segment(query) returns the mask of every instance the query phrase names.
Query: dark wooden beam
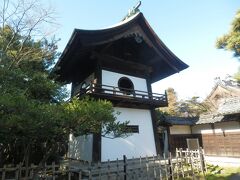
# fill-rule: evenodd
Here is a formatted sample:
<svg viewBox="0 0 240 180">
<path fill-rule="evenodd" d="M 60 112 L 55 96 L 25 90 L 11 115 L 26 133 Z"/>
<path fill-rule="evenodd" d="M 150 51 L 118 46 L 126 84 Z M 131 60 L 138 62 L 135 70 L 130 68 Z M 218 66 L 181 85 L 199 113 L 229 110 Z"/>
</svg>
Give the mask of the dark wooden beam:
<svg viewBox="0 0 240 180">
<path fill-rule="evenodd" d="M 167 136 L 168 142 L 168 152 L 169 152 L 171 148 L 170 135 L 171 135 L 170 132 L 170 126 L 167 126 L 167 134 L 168 138 Z M 167 154 L 167 156 L 168 156 L 168 155 Z"/>
<path fill-rule="evenodd" d="M 102 137 L 100 133 L 98 133 L 93 135 L 93 145 L 92 158 L 93 162 L 101 162 L 101 147 Z M 102 81 L 102 71 L 101 62 L 99 61 L 97 61 L 97 63 L 95 71 L 95 77 L 97 80 L 96 84 L 97 83 L 100 83 L 101 85 Z"/>
<path fill-rule="evenodd" d="M 95 162 L 100 162 L 101 160 L 101 139 L 102 141 L 101 134 L 99 133 L 95 134 L 93 134 L 93 144 L 92 157 L 92 161 Z"/>
<path fill-rule="evenodd" d="M 135 75 L 139 76 L 139 75 L 143 76 L 144 75 L 150 75 L 153 71 L 152 67 L 144 65 L 144 64 L 137 63 L 126 60 L 123 59 L 115 56 L 113 56 L 106 54 L 100 54 L 96 52 L 94 54 L 101 62 L 103 70 L 104 69 L 108 69 L 116 71 L 121 71 L 122 73 Z"/>
<path fill-rule="evenodd" d="M 165 46 L 160 39 L 156 36 L 151 36 L 154 35 L 155 35 L 155 33 L 149 25 L 149 29 L 151 32 L 150 36 L 149 34 L 148 36 L 145 30 L 141 28 L 140 32 L 141 32 L 140 34 L 148 45 L 152 48 L 153 48 L 156 53 L 161 57 L 166 57 L 162 59 L 164 61 L 173 69 L 177 72 L 179 72 L 179 70 L 173 63 L 166 59 L 168 58 L 170 59 L 172 55 L 170 51 L 166 48 L 168 47 L 163 47 Z M 161 47 L 161 51 L 157 48 L 160 47 Z"/>
<path fill-rule="evenodd" d="M 157 154 L 161 154 L 162 152 L 161 153 L 160 141 L 157 130 L 157 117 L 155 111 L 155 109 L 153 108 L 149 111 L 151 111 L 152 124 L 153 128 L 154 138 L 155 142 L 156 152 Z"/>
<path fill-rule="evenodd" d="M 156 149 L 157 154 L 161 154 L 162 152 L 161 153 L 160 141 L 159 136 L 157 130 L 158 129 L 157 122 L 157 118 L 156 113 L 154 108 L 151 108 L 151 112 L 152 124 L 153 127 L 154 137 Z M 150 82 L 150 78 L 147 78 L 146 81 L 147 81 L 147 85 L 148 93 L 152 93 L 151 83 Z"/>
</svg>

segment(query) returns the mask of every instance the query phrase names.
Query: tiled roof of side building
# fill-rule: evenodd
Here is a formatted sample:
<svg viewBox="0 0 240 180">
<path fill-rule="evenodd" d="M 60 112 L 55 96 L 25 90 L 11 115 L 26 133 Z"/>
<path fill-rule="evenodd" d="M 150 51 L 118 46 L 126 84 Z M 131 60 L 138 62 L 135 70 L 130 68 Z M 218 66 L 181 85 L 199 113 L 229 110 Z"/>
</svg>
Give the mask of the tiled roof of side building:
<svg viewBox="0 0 240 180">
<path fill-rule="evenodd" d="M 198 117 L 193 118 L 187 117 L 173 117 L 169 116 L 165 117 L 164 123 L 172 125 L 186 125 L 203 124 L 207 124 L 220 122 L 233 121 L 240 121 L 240 97 L 232 97 L 230 98 L 224 98 L 220 104 L 217 111 L 214 113 L 203 114 Z"/>
<path fill-rule="evenodd" d="M 240 113 L 240 97 L 233 97 L 231 98 L 223 99 L 220 105 L 219 104 L 218 113 L 223 114 L 227 114 Z"/>
<path fill-rule="evenodd" d="M 216 113 L 207 114 L 203 115 L 200 116 L 198 122 L 197 120 L 196 124 L 203 124 L 220 122 L 229 121 L 240 121 L 240 97 L 233 97 L 231 98 L 227 98 L 222 100 Z"/>
<path fill-rule="evenodd" d="M 217 114 L 208 114 L 204 115 L 201 115 L 196 123 L 197 124 L 207 124 L 212 123 L 221 122 L 224 117 L 223 115 Z"/>
<path fill-rule="evenodd" d="M 197 120 L 198 120 L 198 117 L 180 117 L 170 116 L 166 116 L 164 122 L 172 125 L 194 125 Z"/>
</svg>

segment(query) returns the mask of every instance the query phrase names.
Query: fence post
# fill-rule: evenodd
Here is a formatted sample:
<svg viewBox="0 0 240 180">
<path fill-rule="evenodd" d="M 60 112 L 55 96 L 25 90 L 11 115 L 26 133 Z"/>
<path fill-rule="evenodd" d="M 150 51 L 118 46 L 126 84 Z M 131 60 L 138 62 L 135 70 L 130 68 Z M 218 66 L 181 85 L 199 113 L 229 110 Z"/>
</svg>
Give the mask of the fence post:
<svg viewBox="0 0 240 180">
<path fill-rule="evenodd" d="M 156 164 L 154 154 L 153 157 L 153 167 L 154 175 L 154 179 L 158 178 L 157 177 L 156 172 Z"/>
<path fill-rule="evenodd" d="M 132 168 L 131 171 L 131 176 L 133 176 L 129 179 L 136 179 L 134 178 L 135 174 L 134 168 Z M 131 168 L 132 167 L 134 167 L 135 163 L 134 159 L 134 155 L 132 158 Z"/>
<path fill-rule="evenodd" d="M 184 161 L 185 161 L 183 156 L 182 149 L 181 147 L 180 150 L 180 154 L 179 152 L 180 158 L 180 166 L 182 174 L 183 179 L 185 177 L 183 165 Z"/>
<path fill-rule="evenodd" d="M 146 167 L 147 179 L 149 179 L 149 160 L 147 154 L 146 156 Z"/>
<path fill-rule="evenodd" d="M 19 179 L 19 167 L 20 166 L 16 165 L 15 178 L 16 180 Z"/>
<path fill-rule="evenodd" d="M 52 179 L 55 180 L 55 162 L 52 162 Z"/>
<path fill-rule="evenodd" d="M 190 161 L 190 157 L 188 148 L 187 147 L 185 154 L 185 159 L 187 167 L 187 174 L 189 178 L 190 176 L 190 172 L 191 168 L 189 167 Z M 189 168 L 190 168 L 190 169 L 189 170 Z"/>
<path fill-rule="evenodd" d="M 159 153 L 157 156 L 159 167 L 158 165 L 159 169 L 159 179 L 162 180 L 162 173 L 161 160 Z"/>
<path fill-rule="evenodd" d="M 92 166 L 91 162 L 88 162 L 88 168 L 89 178 L 88 176 L 89 180 L 92 180 Z"/>
<path fill-rule="evenodd" d="M 44 170 L 43 171 L 45 179 L 47 176 L 47 163 L 45 161 L 44 166 Z"/>
<path fill-rule="evenodd" d="M 123 155 L 124 171 L 124 180 L 127 180 L 127 159 L 125 155 Z"/>
<path fill-rule="evenodd" d="M 108 158 L 107 169 L 107 174 L 108 180 L 112 179 L 109 177 L 111 177 L 110 168 L 110 160 Z"/>
<path fill-rule="evenodd" d="M 200 162 L 201 170 L 205 178 L 205 170 L 204 172 L 205 168 L 205 165 L 204 160 L 203 151 L 201 147 L 199 149 Z"/>
<path fill-rule="evenodd" d="M 98 170 L 98 178 L 101 179 L 101 163 L 102 162 L 98 161 L 98 166 L 97 164 Z"/>
<path fill-rule="evenodd" d="M 171 152 L 169 152 L 168 163 L 169 161 L 170 173 L 170 180 L 171 178 L 173 180 L 174 178 L 173 172 L 174 174 L 173 169 L 172 157 Z"/>
<path fill-rule="evenodd" d="M 81 169 L 78 174 L 78 180 L 82 180 L 82 174 Z"/>
<path fill-rule="evenodd" d="M 179 162 L 179 158 L 180 157 L 176 156 L 176 162 L 175 166 L 176 170 L 177 179 L 179 179 L 179 171 L 180 167 L 179 169 L 180 163 Z"/>
<path fill-rule="evenodd" d="M 2 180 L 5 180 L 6 172 L 6 165 L 4 165 L 2 171 Z"/>
<path fill-rule="evenodd" d="M 71 180 L 71 173 L 72 172 L 68 171 L 68 180 Z"/>
<path fill-rule="evenodd" d="M 190 164 L 193 180 L 195 176 L 194 172 L 193 159 L 193 155 L 191 150 L 189 154 L 190 158 Z"/>
<path fill-rule="evenodd" d="M 139 162 L 140 166 L 140 170 L 139 177 L 142 178 L 144 176 L 142 162 L 142 157 L 140 155 Z"/>
<path fill-rule="evenodd" d="M 30 170 L 30 179 L 33 179 L 34 171 L 34 165 L 35 164 L 31 163 Z"/>
<path fill-rule="evenodd" d="M 119 161 L 117 157 L 116 161 L 117 165 L 117 179 L 119 179 L 119 173 L 120 175 L 119 170 Z"/>
<path fill-rule="evenodd" d="M 207 167 L 205 159 L 205 152 L 203 148 L 202 150 L 202 154 L 203 158 L 204 168 L 205 172 L 207 172 Z"/>
<path fill-rule="evenodd" d="M 22 163 L 19 163 L 19 179 L 23 178 L 22 177 Z"/>
<path fill-rule="evenodd" d="M 166 161 L 167 159 L 166 160 L 166 155 L 167 154 L 163 153 L 164 162 L 165 174 L 166 179 L 168 180 L 168 170 Z"/>
</svg>

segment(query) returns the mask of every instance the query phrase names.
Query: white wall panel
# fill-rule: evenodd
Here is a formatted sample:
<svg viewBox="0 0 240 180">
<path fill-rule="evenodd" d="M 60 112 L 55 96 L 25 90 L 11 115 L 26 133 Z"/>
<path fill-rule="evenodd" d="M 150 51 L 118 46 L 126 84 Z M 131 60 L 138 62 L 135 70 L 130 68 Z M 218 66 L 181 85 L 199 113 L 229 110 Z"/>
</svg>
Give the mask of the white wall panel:
<svg viewBox="0 0 240 180">
<path fill-rule="evenodd" d="M 198 124 L 200 125 L 196 125 L 192 126 L 192 133 L 195 134 L 206 134 L 213 133 L 213 131 L 210 124 Z"/>
<path fill-rule="evenodd" d="M 217 131 L 220 132 L 220 133 L 224 131 L 225 132 L 240 132 L 240 122 L 234 121 L 231 121 L 227 122 L 215 123 L 215 130 L 219 130 Z"/>
<path fill-rule="evenodd" d="M 102 144 L 101 155 L 102 161 L 105 161 L 109 159 L 112 160 L 116 160 L 116 158 L 122 159 L 123 155 L 126 155 L 128 158 L 144 156 L 148 155 L 149 156 L 156 155 L 156 150 L 154 138 L 153 129 L 150 110 L 133 109 L 127 108 L 123 108 L 115 107 L 115 110 L 121 112 L 119 116 L 117 116 L 117 120 L 121 122 L 128 121 L 130 121 L 129 125 L 139 125 L 139 133 L 134 133 L 130 136 L 126 138 L 115 138 L 117 139 L 102 138 Z"/>
<path fill-rule="evenodd" d="M 172 125 L 174 126 L 170 126 L 170 134 L 191 134 L 191 129 L 189 125 Z"/>
<path fill-rule="evenodd" d="M 143 91 L 147 92 L 147 86 L 146 79 L 136 77 L 122 74 L 105 70 L 102 70 L 102 83 L 103 85 L 107 85 L 111 86 L 118 87 L 118 80 L 122 77 L 126 77 L 130 79 L 133 83 L 134 85 L 134 89 L 137 90 Z"/>
<path fill-rule="evenodd" d="M 240 123 L 235 121 L 231 121 L 227 122 L 223 122 L 215 123 L 214 126 L 214 130 L 212 129 L 210 124 L 202 124 L 196 125 L 192 127 L 192 131 L 193 133 L 210 134 L 216 133 L 231 132 L 240 132 Z"/>
</svg>

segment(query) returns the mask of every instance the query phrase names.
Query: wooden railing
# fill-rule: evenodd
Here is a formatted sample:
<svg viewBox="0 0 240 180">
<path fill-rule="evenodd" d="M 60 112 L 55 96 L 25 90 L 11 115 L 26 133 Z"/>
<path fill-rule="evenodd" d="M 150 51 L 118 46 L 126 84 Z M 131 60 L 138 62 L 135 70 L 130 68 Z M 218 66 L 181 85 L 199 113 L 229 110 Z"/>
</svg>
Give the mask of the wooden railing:
<svg viewBox="0 0 240 180">
<path fill-rule="evenodd" d="M 109 86 L 111 85 L 95 84 L 90 84 L 85 88 L 80 90 L 77 96 L 81 97 L 83 95 L 87 94 L 92 95 L 90 94 L 101 95 L 110 95 L 115 97 L 119 97 L 131 99 L 139 99 L 153 101 L 159 101 L 167 104 L 167 99 L 166 94 L 151 93 L 144 91 L 132 89 L 123 88 L 119 89 L 119 87 Z"/>
</svg>

